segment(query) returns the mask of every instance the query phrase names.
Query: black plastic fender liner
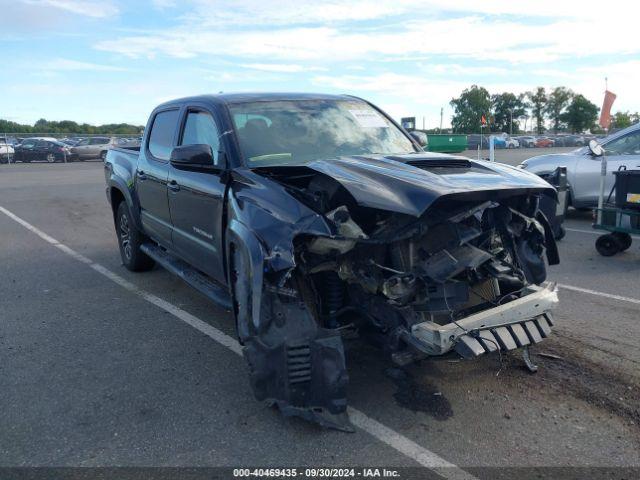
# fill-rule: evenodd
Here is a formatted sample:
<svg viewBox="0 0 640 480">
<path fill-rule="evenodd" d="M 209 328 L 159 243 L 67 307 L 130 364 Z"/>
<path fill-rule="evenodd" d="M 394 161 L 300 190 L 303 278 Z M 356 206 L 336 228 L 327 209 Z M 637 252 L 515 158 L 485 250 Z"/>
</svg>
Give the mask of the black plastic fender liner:
<svg viewBox="0 0 640 480">
<path fill-rule="evenodd" d="M 341 337 L 337 331 L 324 329 L 317 326 L 315 320 L 299 302 L 283 303 L 274 298 L 263 304 L 263 313 L 270 303 L 271 313 L 267 330 L 261 335 L 253 336 L 246 340 L 243 352 L 249 364 L 251 385 L 257 400 L 264 400 L 277 405 L 285 416 L 298 416 L 327 427 L 348 431 L 354 431 L 346 415 L 347 404 L 346 392 L 348 381 L 344 351 Z"/>
<path fill-rule="evenodd" d="M 557 245 L 551 224 L 542 211 L 539 210 L 536 215 L 536 218 L 542 226 L 544 230 L 545 234 L 545 243 L 547 260 L 550 265 L 556 265 L 560 263 L 559 251 L 558 250 Z"/>
</svg>

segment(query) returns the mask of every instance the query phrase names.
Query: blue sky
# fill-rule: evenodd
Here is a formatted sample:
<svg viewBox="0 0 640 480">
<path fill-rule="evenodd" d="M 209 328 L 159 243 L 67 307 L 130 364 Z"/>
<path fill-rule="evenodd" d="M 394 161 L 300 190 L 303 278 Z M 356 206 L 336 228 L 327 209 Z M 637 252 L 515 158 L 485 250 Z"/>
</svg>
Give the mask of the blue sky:
<svg viewBox="0 0 640 480">
<path fill-rule="evenodd" d="M 640 43 L 637 39 L 640 4 L 625 1 L 589 2 L 546 0 L 510 2 L 503 0 L 358 0 L 344 1 L 234 0 L 0 0 L 0 59 L 4 59 L 0 81 L 0 118 L 31 123 L 42 117 L 52 120 L 70 119 L 95 124 L 121 122 L 144 124 L 150 110 L 160 101 L 193 94 L 238 91 L 312 91 L 355 94 L 373 101 L 395 117 L 414 115 L 429 128 L 439 125 L 440 108 L 444 107 L 444 126 L 449 124 L 451 113 L 448 101 L 473 83 L 485 86 L 491 92 L 522 92 L 540 85 L 548 88 L 563 84 L 601 105 L 605 75 L 609 77 L 609 88 L 618 95 L 613 110 L 640 111 Z"/>
</svg>

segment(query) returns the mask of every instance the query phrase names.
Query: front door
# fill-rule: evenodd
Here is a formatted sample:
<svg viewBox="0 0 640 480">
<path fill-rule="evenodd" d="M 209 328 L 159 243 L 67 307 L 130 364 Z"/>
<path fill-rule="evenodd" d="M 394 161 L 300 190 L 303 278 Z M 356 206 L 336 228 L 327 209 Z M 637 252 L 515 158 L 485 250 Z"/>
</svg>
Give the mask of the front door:
<svg viewBox="0 0 640 480">
<path fill-rule="evenodd" d="M 170 166 L 168 181 L 168 194 L 173 230 L 172 235 L 173 249 L 184 259 L 221 283 L 226 283 L 223 260 L 223 216 L 226 185 L 220 178 L 225 166 L 220 164 L 220 149 L 219 130 L 211 113 L 202 108 L 190 108 L 185 111 L 182 131 L 179 137 L 179 145 L 204 144 L 211 146 L 214 159 L 213 169 L 199 169 Z"/>
<path fill-rule="evenodd" d="M 146 144 L 142 146 L 135 179 L 137 192 L 140 205 L 140 216 L 143 227 L 146 233 L 163 246 L 171 247 L 171 221 L 167 193 L 167 182 L 170 153 L 173 147 L 178 124 L 179 112 L 178 108 L 156 112 Z"/>
</svg>

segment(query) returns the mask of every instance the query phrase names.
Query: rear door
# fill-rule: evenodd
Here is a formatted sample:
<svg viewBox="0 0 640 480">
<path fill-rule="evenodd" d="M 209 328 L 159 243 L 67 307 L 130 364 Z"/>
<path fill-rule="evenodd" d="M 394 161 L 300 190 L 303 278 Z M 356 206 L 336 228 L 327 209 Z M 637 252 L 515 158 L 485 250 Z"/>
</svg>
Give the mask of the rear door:
<svg viewBox="0 0 640 480">
<path fill-rule="evenodd" d="M 221 178 L 224 168 L 221 161 L 220 130 L 212 112 L 203 107 L 191 106 L 184 111 L 181 130 L 178 141 L 178 145 L 205 144 L 211 146 L 214 159 L 213 169 L 209 169 L 169 166 L 168 195 L 173 229 L 172 236 L 173 248 L 184 259 L 222 284 L 226 283 L 223 262 L 223 222 L 224 202 L 226 185 Z"/>
<path fill-rule="evenodd" d="M 615 181 L 613 172 L 623 167 L 630 169 L 640 169 L 640 129 L 610 141 L 603 145 L 606 153 L 607 167 L 607 173 L 605 185 L 605 202 L 614 185 Z M 587 154 L 582 156 L 578 162 L 575 178 L 575 195 L 577 201 L 594 205 L 598 203 L 601 167 L 601 158 Z"/>
<path fill-rule="evenodd" d="M 50 142 L 43 140 L 38 140 L 35 145 L 33 150 L 31 152 L 31 156 L 32 160 L 47 160 L 47 156 L 50 152 Z"/>
<path fill-rule="evenodd" d="M 180 110 L 176 107 L 155 112 L 150 132 L 142 148 L 137 168 L 135 182 L 141 210 L 140 215 L 144 230 L 156 241 L 166 247 L 171 247 L 171 221 L 167 193 L 167 182 L 170 154 L 175 144 Z"/>
</svg>

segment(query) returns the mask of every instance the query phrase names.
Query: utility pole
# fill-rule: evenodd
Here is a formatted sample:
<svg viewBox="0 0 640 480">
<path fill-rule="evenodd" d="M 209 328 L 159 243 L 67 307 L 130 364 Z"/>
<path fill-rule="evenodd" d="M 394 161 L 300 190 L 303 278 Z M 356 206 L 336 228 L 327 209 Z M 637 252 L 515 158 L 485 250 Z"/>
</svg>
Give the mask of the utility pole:
<svg viewBox="0 0 640 480">
<path fill-rule="evenodd" d="M 440 120 L 439 133 L 442 133 L 443 114 L 443 107 L 441 107 L 440 116 Z"/>
</svg>

